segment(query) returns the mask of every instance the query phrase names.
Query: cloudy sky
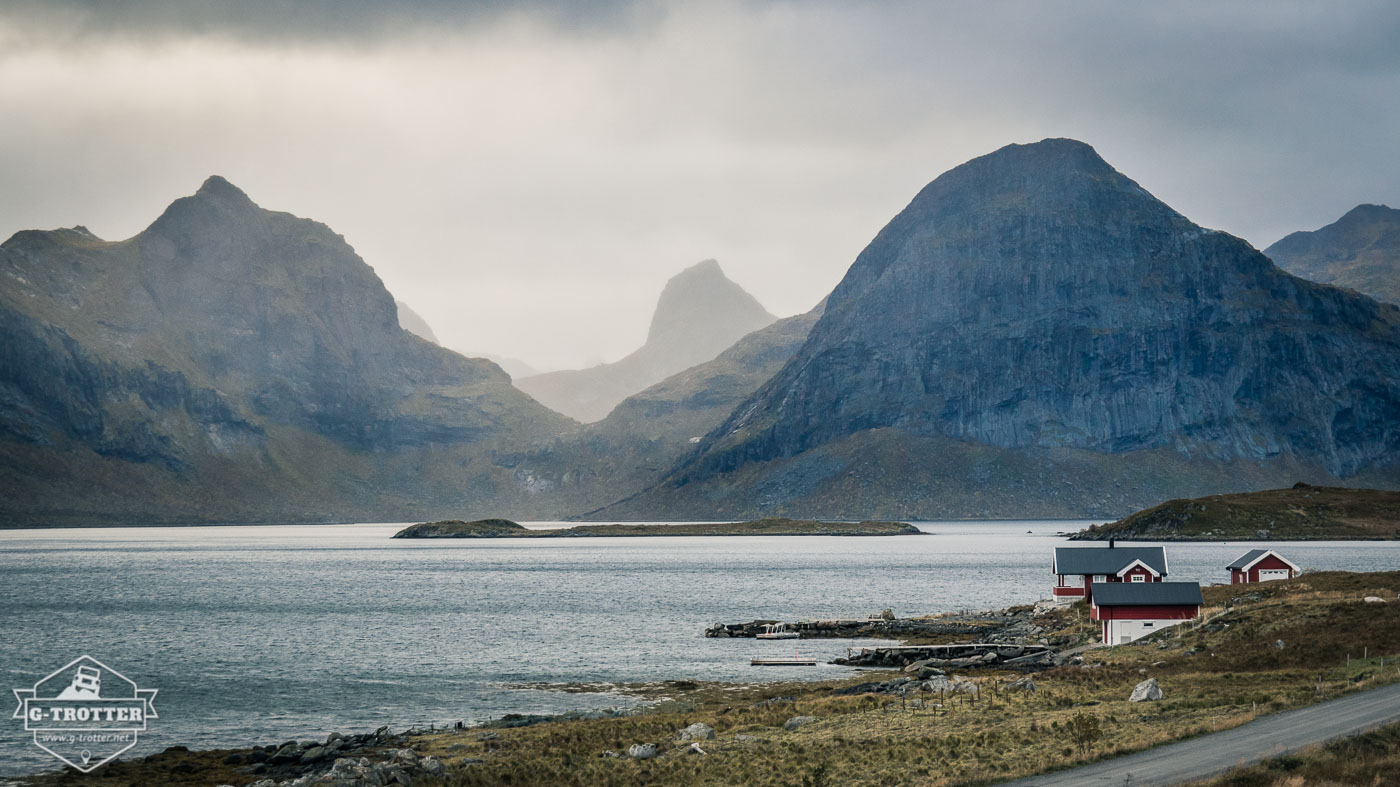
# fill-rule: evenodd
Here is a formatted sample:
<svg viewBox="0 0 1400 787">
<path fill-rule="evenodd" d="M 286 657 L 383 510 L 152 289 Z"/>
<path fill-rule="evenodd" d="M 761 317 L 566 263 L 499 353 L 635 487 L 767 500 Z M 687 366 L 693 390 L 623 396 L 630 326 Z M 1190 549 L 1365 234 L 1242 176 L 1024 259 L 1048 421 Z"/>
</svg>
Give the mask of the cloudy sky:
<svg viewBox="0 0 1400 787">
<path fill-rule="evenodd" d="M 1400 203 L 1400 5 L 1392 2 L 857 2 L 452 2 L 140 0 L 0 0 L 0 239 L 19 229 L 83 225 L 109 240 L 131 236 L 211 173 L 225 175 L 261 205 L 324 221 L 346 236 L 392 291 L 424 316 L 448 347 L 520 358 L 542 369 L 616 359 L 642 342 L 655 299 L 667 277 L 709 256 L 778 315 L 805 311 L 830 290 L 862 247 L 928 181 L 960 162 L 1010 143 L 1063 135 L 1092 143 L 1107 160 L 1192 219 L 1265 246 L 1292 230 L 1322 227 L 1359 202 Z"/>
</svg>

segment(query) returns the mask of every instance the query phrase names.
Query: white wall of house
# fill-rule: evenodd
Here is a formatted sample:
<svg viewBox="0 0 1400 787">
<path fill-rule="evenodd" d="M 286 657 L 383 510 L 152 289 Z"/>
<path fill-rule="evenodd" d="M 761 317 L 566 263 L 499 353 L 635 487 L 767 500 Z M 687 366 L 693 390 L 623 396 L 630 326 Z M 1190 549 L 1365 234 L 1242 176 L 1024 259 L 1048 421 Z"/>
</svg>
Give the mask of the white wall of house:
<svg viewBox="0 0 1400 787">
<path fill-rule="evenodd" d="M 1168 620 L 1114 620 L 1104 621 L 1107 627 L 1106 644 L 1121 644 L 1134 641 L 1155 632 L 1185 622 L 1182 618 Z"/>
</svg>

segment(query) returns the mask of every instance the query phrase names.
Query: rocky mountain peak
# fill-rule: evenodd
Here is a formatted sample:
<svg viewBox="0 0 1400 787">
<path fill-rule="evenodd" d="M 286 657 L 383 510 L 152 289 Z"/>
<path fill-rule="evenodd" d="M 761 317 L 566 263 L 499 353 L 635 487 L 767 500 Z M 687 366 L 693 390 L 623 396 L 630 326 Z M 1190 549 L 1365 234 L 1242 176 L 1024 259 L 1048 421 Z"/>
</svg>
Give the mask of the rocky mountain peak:
<svg viewBox="0 0 1400 787">
<path fill-rule="evenodd" d="M 1400 303 L 1400 211 L 1384 205 L 1360 204 L 1334 222 L 1314 231 L 1294 232 L 1267 248 L 1264 253 L 1283 269 L 1312 280 L 1351 288 L 1390 303 Z"/>
<path fill-rule="evenodd" d="M 251 200 L 246 193 L 220 175 L 211 175 L 206 179 L 198 190 L 195 196 L 216 199 L 236 201 L 252 204 Z"/>
<path fill-rule="evenodd" d="M 689 267 L 672 277 L 663 288 L 649 328 L 647 343 L 683 341 L 722 322 L 733 321 L 745 326 L 738 336 L 772 322 L 776 319 L 751 295 L 725 275 L 715 259 L 706 259 Z"/>
<path fill-rule="evenodd" d="M 899 442 L 951 440 L 986 451 L 1073 451 L 1084 457 L 1149 452 L 1281 468 L 1289 461 L 1304 461 L 1340 478 L 1400 460 L 1400 312 L 1351 293 L 1322 288 L 1284 274 L 1243 240 L 1195 225 L 1102 160 L 1090 146 L 1069 139 L 1005 147 L 950 170 L 930 183 L 858 255 L 805 344 L 780 372 L 705 439 L 699 454 L 672 478 L 699 496 L 706 479 L 759 463 L 874 446 L 877 455 Z M 876 458 L 850 455 L 840 461 L 875 462 Z"/>
</svg>

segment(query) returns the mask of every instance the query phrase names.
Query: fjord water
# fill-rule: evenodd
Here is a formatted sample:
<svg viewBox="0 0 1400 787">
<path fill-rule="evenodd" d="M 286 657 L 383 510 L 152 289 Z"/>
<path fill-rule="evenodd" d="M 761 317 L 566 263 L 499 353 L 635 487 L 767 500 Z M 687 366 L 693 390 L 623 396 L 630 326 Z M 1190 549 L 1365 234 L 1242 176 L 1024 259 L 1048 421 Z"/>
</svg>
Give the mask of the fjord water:
<svg viewBox="0 0 1400 787">
<path fill-rule="evenodd" d="M 793 643 L 703 639 L 702 628 L 718 621 L 858 617 L 889 607 L 904 615 L 1029 603 L 1048 595 L 1050 550 L 1081 522 L 961 522 L 921 524 L 925 537 L 707 537 L 516 540 L 391 540 L 399 525 L 269 526 L 0 531 L 0 663 L 11 688 L 24 688 L 80 655 L 88 654 L 147 688 L 156 688 L 158 717 L 129 757 L 178 744 L 204 748 L 322 737 L 328 733 L 480 721 L 509 712 L 545 713 L 628 704 L 626 698 L 517 688 L 520 683 L 690 679 L 739 681 L 831 677 L 849 672 L 837 667 L 761 669 L 748 666 L 750 655 L 791 653 Z M 1400 566 L 1400 542 L 1323 542 L 1282 545 L 1295 563 L 1317 569 L 1382 570 Z M 1226 579 L 1223 567 L 1249 544 L 1170 544 L 1171 577 L 1210 583 Z M 50 768 L 57 763 L 30 743 L 18 720 L 0 726 L 0 775 Z M 827 660 L 859 642 L 802 640 L 801 651 Z"/>
</svg>

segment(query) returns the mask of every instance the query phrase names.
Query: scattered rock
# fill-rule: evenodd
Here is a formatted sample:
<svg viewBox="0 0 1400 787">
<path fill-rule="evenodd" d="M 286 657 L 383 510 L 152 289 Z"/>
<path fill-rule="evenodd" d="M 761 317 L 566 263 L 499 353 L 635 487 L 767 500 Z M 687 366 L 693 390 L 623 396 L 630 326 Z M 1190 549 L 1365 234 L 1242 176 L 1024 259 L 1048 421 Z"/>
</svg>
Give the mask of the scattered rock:
<svg viewBox="0 0 1400 787">
<path fill-rule="evenodd" d="M 756 742 L 762 740 L 760 737 L 746 734 L 737 734 L 733 737 L 735 741 L 744 742 Z"/>
<path fill-rule="evenodd" d="M 1037 691 L 1037 686 L 1031 677 L 1028 675 L 1019 678 L 1005 685 L 1002 690 L 1011 691 L 1024 691 L 1029 693 L 1033 693 Z"/>
<path fill-rule="evenodd" d="M 1386 599 L 1376 596 L 1367 596 L 1363 599 L 1365 603 L 1380 603 L 1382 604 L 1387 603 Z"/>
<path fill-rule="evenodd" d="M 628 748 L 628 756 L 634 759 L 647 759 L 654 758 L 657 754 L 657 749 L 656 744 L 646 743 L 634 744 Z"/>
<path fill-rule="evenodd" d="M 1285 649 L 1286 646 L 1283 640 L 1280 639 L 1275 641 L 1272 646 L 1274 649 L 1279 650 Z"/>
<path fill-rule="evenodd" d="M 781 704 L 786 704 L 795 702 L 795 698 L 788 696 L 775 696 L 777 697 L 768 698 L 750 705 L 750 709 L 761 709 Z"/>
<path fill-rule="evenodd" d="M 788 719 L 783 726 L 784 730 L 790 731 L 795 730 L 800 727 L 818 720 L 812 716 L 798 716 Z"/>
<path fill-rule="evenodd" d="M 715 734 L 713 728 L 705 724 L 697 722 L 688 726 L 679 732 L 677 740 L 683 742 L 688 741 L 709 740 L 714 738 Z"/>
<path fill-rule="evenodd" d="M 1163 693 L 1154 677 L 1141 682 L 1134 689 L 1129 699 L 1130 702 L 1154 701 L 1162 699 Z"/>
<path fill-rule="evenodd" d="M 620 758 L 624 756 L 616 751 L 610 750 L 604 750 L 599 756 L 602 758 Z"/>
<path fill-rule="evenodd" d="M 684 750 L 686 754 L 699 755 L 705 755 L 706 753 L 700 746 L 698 742 L 693 742 Z"/>
</svg>

